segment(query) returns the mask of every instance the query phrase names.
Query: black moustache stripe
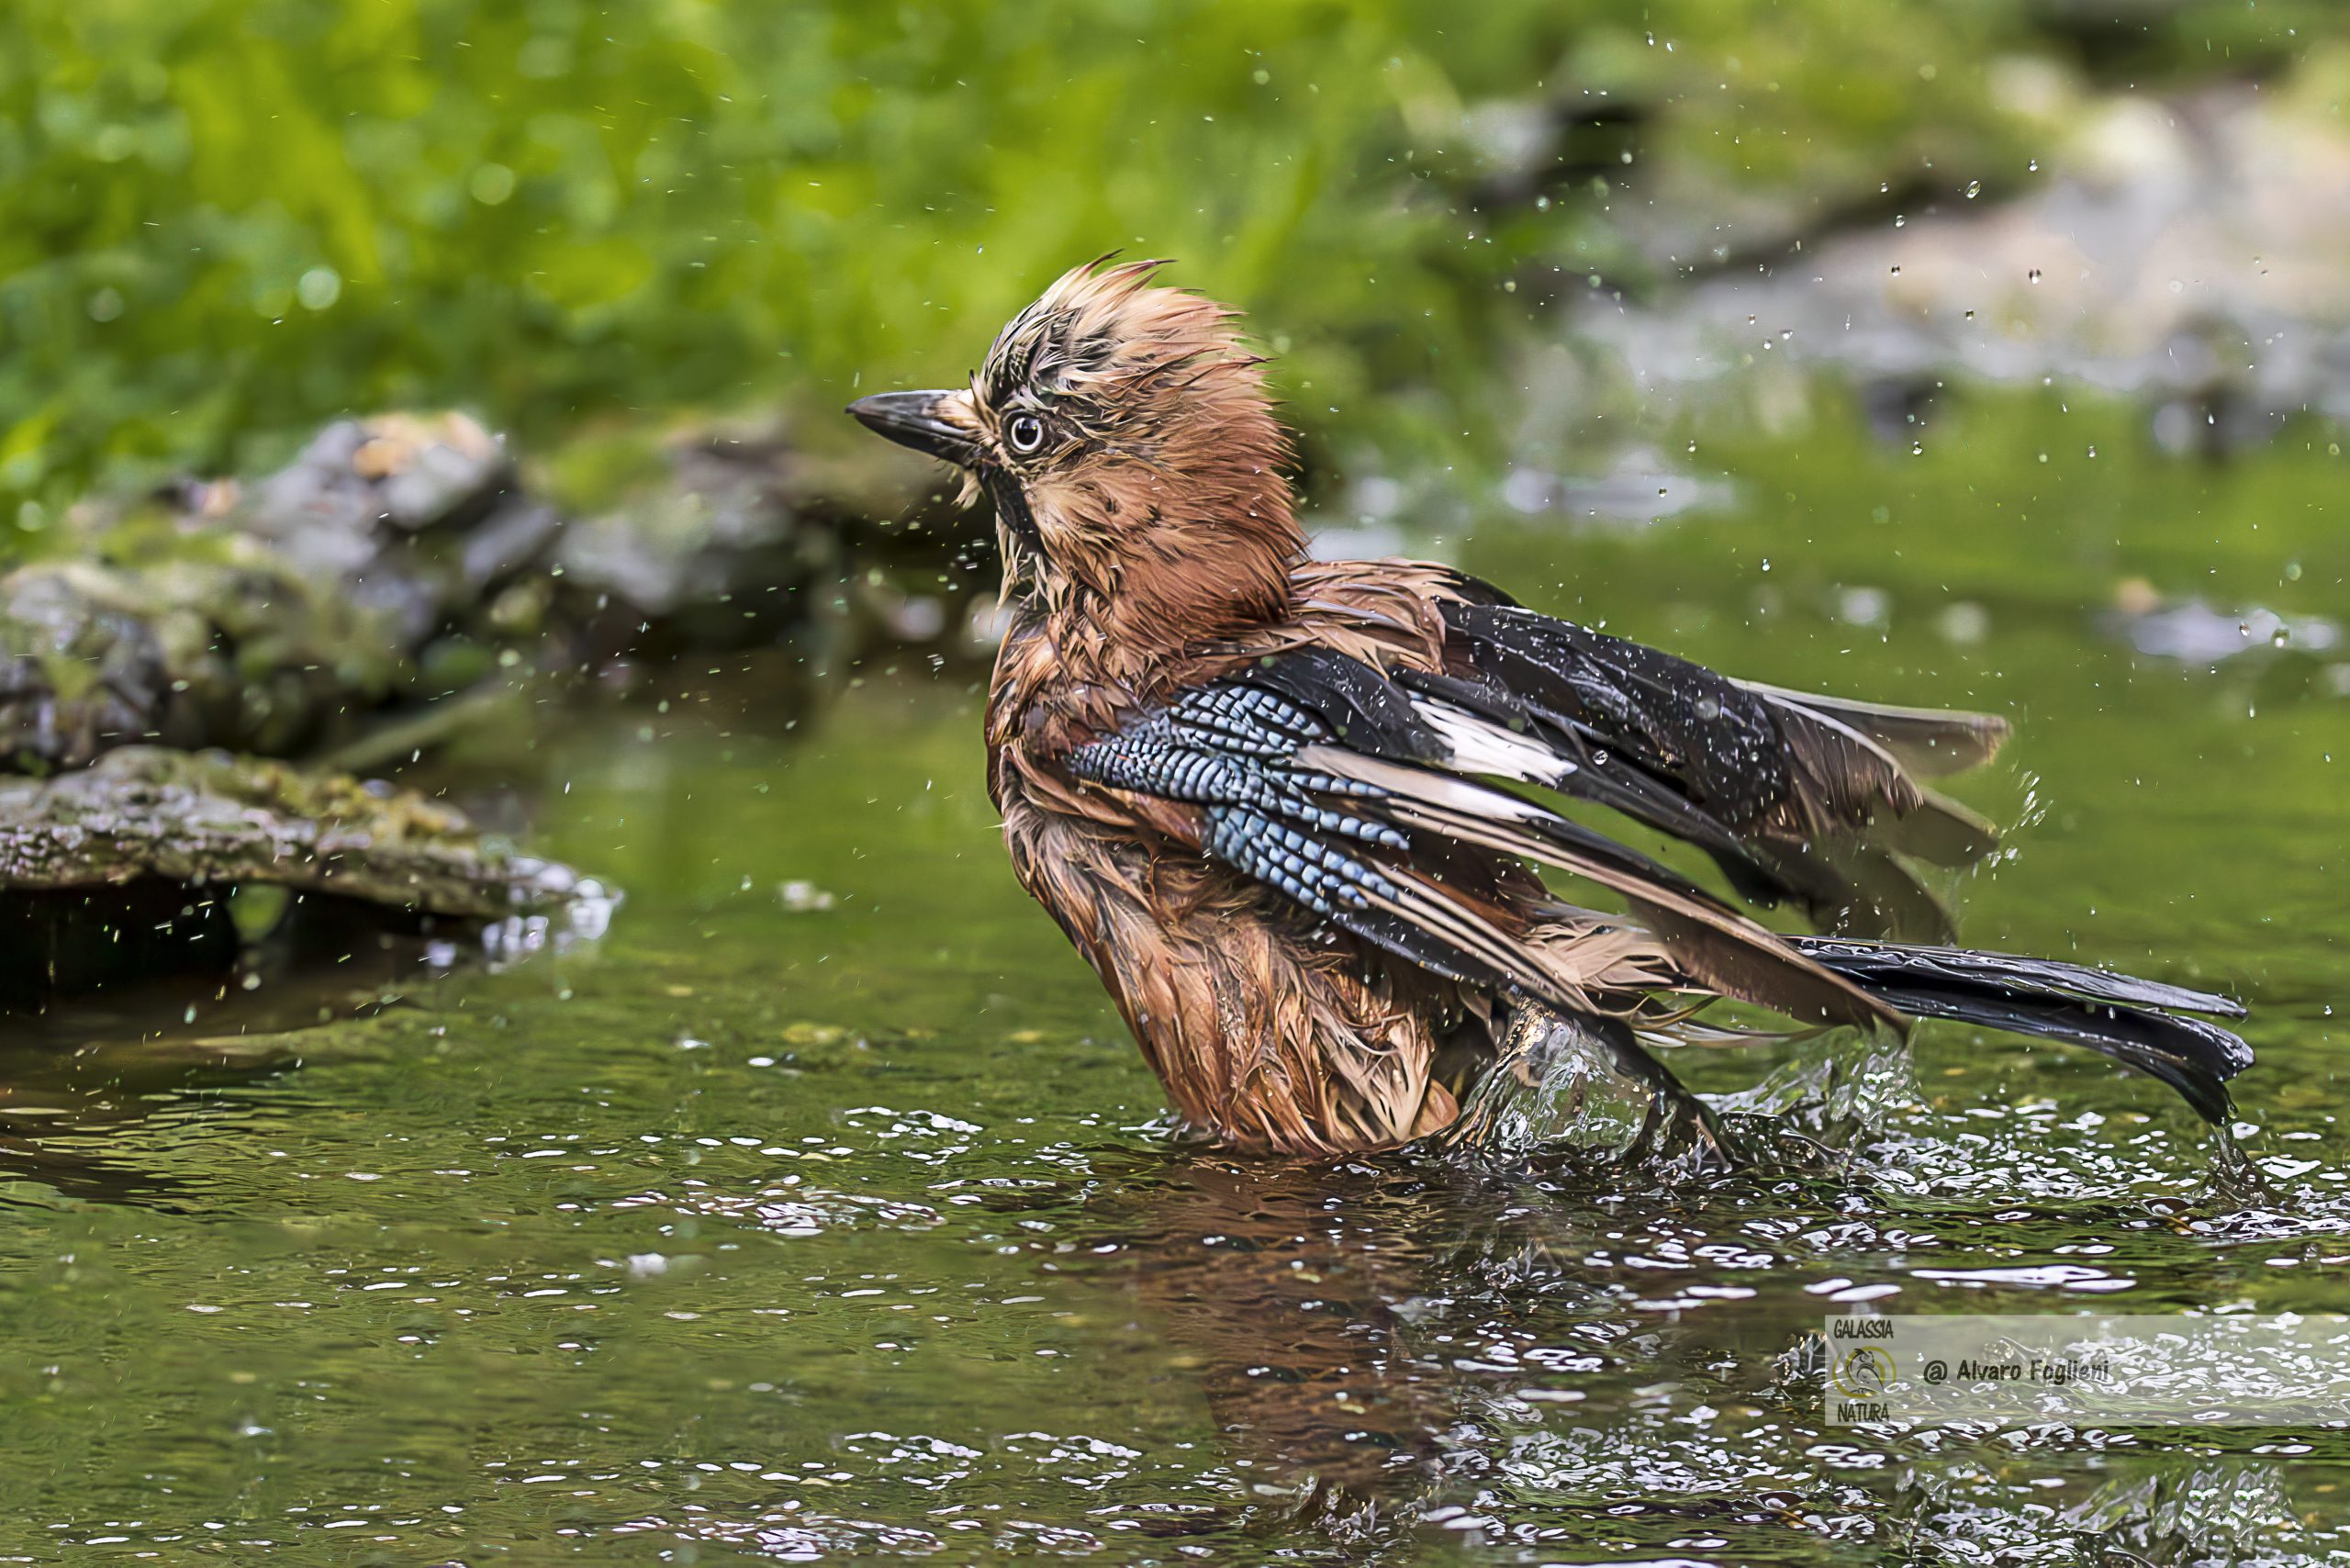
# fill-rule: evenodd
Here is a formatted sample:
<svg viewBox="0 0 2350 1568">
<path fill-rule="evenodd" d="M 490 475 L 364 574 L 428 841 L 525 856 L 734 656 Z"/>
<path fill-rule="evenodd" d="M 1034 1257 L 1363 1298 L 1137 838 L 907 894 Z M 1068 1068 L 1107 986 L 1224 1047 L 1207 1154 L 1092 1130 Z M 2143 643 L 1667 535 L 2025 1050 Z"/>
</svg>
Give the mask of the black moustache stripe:
<svg viewBox="0 0 2350 1568">
<path fill-rule="evenodd" d="M 1002 468 L 989 465 L 980 471 L 981 486 L 997 510 L 1000 520 L 1024 543 L 1041 556 L 1045 554 L 1044 544 L 1032 513 L 1017 478 Z"/>
</svg>

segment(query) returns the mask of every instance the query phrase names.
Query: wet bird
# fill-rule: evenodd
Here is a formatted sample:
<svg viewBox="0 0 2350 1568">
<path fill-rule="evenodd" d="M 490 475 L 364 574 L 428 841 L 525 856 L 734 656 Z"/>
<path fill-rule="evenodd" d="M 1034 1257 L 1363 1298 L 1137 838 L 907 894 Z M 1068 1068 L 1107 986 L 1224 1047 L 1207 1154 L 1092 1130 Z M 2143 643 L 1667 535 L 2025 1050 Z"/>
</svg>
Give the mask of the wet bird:
<svg viewBox="0 0 2350 1568">
<path fill-rule="evenodd" d="M 2009 733 L 1998 717 L 1874 705 L 1733 679 L 1666 653 L 1523 609 L 1500 589 L 1438 564 L 1310 559 L 1287 476 L 1292 452 L 1233 310 L 1155 282 L 1159 263 L 1096 263 L 1069 272 L 1005 328 L 966 387 L 868 396 L 848 410 L 871 430 L 959 468 L 968 502 L 992 503 L 1002 549 L 1005 627 L 986 717 L 990 785 L 1017 876 L 1097 971 L 1182 1118 L 1234 1148 L 1298 1153 L 1379 1148 L 1455 1128 L 1474 1083 L 1573 1047 L 1647 1088 L 1661 1119 L 1713 1147 L 1719 1131 L 1650 1047 L 1740 1033 L 1694 1016 L 1719 998 L 1774 1011 L 1797 1029 L 1906 1030 L 1912 1018 L 1940 1018 L 2087 1047 L 2164 1081 L 2215 1122 L 2251 1052 L 2236 1036 L 2191 1014 L 2241 1015 L 2228 999 L 2072 964 L 1959 949 L 1917 865 L 1964 866 L 1993 849 L 1993 825 L 1920 782 L 1987 760 Z M 1694 845 L 1718 868 L 1729 896 L 1544 803 L 1542 790 Z M 1738 902 L 1797 910 L 1820 935 L 1778 935 Z"/>
</svg>

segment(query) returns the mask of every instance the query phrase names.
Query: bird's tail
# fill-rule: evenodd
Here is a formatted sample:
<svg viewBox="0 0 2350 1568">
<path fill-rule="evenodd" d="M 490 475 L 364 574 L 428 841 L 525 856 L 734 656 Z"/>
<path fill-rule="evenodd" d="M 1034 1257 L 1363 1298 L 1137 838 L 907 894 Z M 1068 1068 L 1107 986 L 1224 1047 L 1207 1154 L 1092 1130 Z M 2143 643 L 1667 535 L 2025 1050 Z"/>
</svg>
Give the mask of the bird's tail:
<svg viewBox="0 0 2350 1568">
<path fill-rule="evenodd" d="M 1950 1020 L 2087 1047 L 2172 1085 L 2206 1121 L 2220 1123 L 2231 1114 L 2225 1081 L 2251 1064 L 2254 1052 L 2237 1034 L 2186 1013 L 2242 1018 L 2245 1008 L 2225 997 L 2066 963 L 1954 948 L 1797 935 L 1787 939 L 1799 952 L 1912 1016 Z"/>
</svg>

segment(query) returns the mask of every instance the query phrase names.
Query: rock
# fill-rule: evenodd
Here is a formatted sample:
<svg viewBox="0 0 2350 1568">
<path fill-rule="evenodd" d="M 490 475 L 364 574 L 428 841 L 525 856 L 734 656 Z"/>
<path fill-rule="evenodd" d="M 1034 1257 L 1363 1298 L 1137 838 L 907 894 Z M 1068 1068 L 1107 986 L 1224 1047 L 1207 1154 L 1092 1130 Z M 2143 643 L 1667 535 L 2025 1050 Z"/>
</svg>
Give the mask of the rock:
<svg viewBox="0 0 2350 1568">
<path fill-rule="evenodd" d="M 1500 486 L 1501 498 L 1514 510 L 1527 515 L 1553 514 L 1577 521 L 1632 529 L 1695 509 L 1723 509 L 1735 498 L 1728 482 L 1677 471 L 1657 450 L 1641 444 L 1612 454 L 1607 470 L 1595 476 L 1563 475 L 1527 464 L 1513 467 Z"/>
<path fill-rule="evenodd" d="M 161 635 L 136 599 L 118 593 L 106 575 L 92 566 L 61 566 L 21 570 L 0 579 L 0 735 L 6 735 L 6 765 L 28 772 L 79 766 L 108 747 L 163 728 L 173 694 Z"/>
<path fill-rule="evenodd" d="M 2143 655 L 2206 667 L 2245 655 L 2288 652 L 2296 655 L 2330 655 L 2342 646 L 2344 632 L 2338 623 L 2319 616 L 2286 616 L 2261 606 L 2224 611 L 2196 597 L 2170 602 L 2159 599 L 2142 578 L 2121 584 L 2113 607 L 2099 619 L 2102 630 Z"/>
<path fill-rule="evenodd" d="M 871 643 L 950 643 L 972 598 L 991 585 L 985 531 L 967 525 L 926 468 L 809 453 L 777 421 L 692 425 L 670 436 L 625 479 L 597 471 L 639 452 L 628 435 L 588 435 L 556 457 L 592 471 L 579 490 L 599 508 L 577 519 L 528 492 L 503 443 L 463 414 L 390 414 L 329 425 L 286 468 L 253 484 L 196 483 L 141 503 L 79 506 L 63 550 L 0 578 L 0 769 L 43 775 L 80 767 L 115 746 L 150 743 L 288 756 L 334 751 L 388 756 L 371 737 L 414 728 L 417 707 L 461 692 L 476 699 L 513 684 L 504 672 L 589 672 L 621 661 L 781 645 L 812 677 Z"/>
<path fill-rule="evenodd" d="M 267 888 L 364 913 L 380 930 L 464 932 L 482 936 L 495 957 L 529 950 L 550 941 L 600 935 L 618 895 L 558 863 L 520 855 L 447 805 L 389 786 L 221 754 L 132 745 L 56 779 L 0 779 L 0 950 L 34 961 L 0 964 L 0 999 L 18 1005 L 161 968 L 224 967 L 241 946 L 266 935 L 270 921 L 240 920 L 231 897 Z"/>
<path fill-rule="evenodd" d="M 0 766 L 34 774 L 75 767 L 114 746 L 153 741 L 173 745 L 234 744 L 242 749 L 277 753 L 298 751 L 349 714 L 378 706 L 398 689 L 405 668 L 404 650 L 384 614 L 299 576 L 247 540 L 216 540 L 203 554 L 130 566 L 84 560 L 35 564 L 0 580 Z"/>
<path fill-rule="evenodd" d="M 789 644 L 810 668 L 832 665 L 874 640 L 923 644 L 942 641 L 959 624 L 963 599 L 993 585 L 985 561 L 958 573 L 957 557 L 992 550 L 984 524 L 969 521 L 946 496 L 936 465 L 856 453 L 846 459 L 803 444 L 784 421 L 757 419 L 687 424 L 662 441 L 651 469 L 615 499 L 565 527 L 552 552 L 563 586 L 556 619 L 584 628 L 587 656 L 655 656 Z"/>
<path fill-rule="evenodd" d="M 497 838 L 481 834 L 453 807 L 378 782 L 306 772 L 285 763 L 142 746 L 118 749 L 88 767 L 51 780 L 0 779 L 0 890 L 62 889 L 114 885 L 150 876 L 188 884 L 226 885 L 261 882 L 355 898 L 413 913 L 487 920 L 608 900 L 599 886 L 560 865 L 516 854 Z"/>
<path fill-rule="evenodd" d="M 822 493 L 804 482 L 794 450 L 778 429 L 739 433 L 720 430 L 688 431 L 665 443 L 658 476 L 633 487 L 615 507 L 570 524 L 554 551 L 572 615 L 600 631 L 590 635 L 599 651 L 637 654 L 755 646 L 803 630 L 822 637 L 841 618 L 844 545 L 841 520 Z"/>
<path fill-rule="evenodd" d="M 2350 244 L 2350 139 L 2317 84 L 2277 91 L 2234 85 L 2166 102 L 2129 95 L 2087 106 L 2019 200 L 1971 202 L 1964 169 L 1903 221 L 1774 247 L 1760 268 L 1721 273 L 1639 306 L 1597 297 L 1574 302 L 1574 328 L 1616 353 L 1643 397 L 1691 398 L 1736 375 L 1766 390 L 1773 366 L 1830 365 L 1859 382 L 1887 434 L 1910 435 L 1907 401 L 1952 372 L 1996 383 L 2038 385 L 2044 377 L 2149 401 L 2158 439 L 2175 450 L 2215 450 L 2265 438 L 2302 410 L 2350 418 L 2350 280 L 2337 260 Z"/>
<path fill-rule="evenodd" d="M 497 585 L 535 564 L 562 526 L 556 512 L 525 495 L 501 442 L 463 413 L 395 414 L 336 422 L 319 433 L 293 465 L 256 485 L 250 495 L 213 508 L 228 526 L 271 547 L 308 581 L 341 584 L 362 608 L 386 613 L 403 644 L 413 648 L 443 624 L 462 622 Z"/>
<path fill-rule="evenodd" d="M 450 645 L 535 636 L 541 628 L 500 589 L 534 566 L 560 524 L 552 510 L 521 495 L 499 445 L 464 416 L 390 416 L 329 426 L 290 466 L 245 491 L 231 482 L 189 486 L 159 502 L 82 509 L 72 554 L 22 567 L 0 580 L 0 766 L 38 774 L 78 767 L 111 747 L 151 742 L 290 756 L 328 742 L 392 701 L 441 694 L 435 677 L 479 674 L 492 658 L 451 659 Z"/>
</svg>

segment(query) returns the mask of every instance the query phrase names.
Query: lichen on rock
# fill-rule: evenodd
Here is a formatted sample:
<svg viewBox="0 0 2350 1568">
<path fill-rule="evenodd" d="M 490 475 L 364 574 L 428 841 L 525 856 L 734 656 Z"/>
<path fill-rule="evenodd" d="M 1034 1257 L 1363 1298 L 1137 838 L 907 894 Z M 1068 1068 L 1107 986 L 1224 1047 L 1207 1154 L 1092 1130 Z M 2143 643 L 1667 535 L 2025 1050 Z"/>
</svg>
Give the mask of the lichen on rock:
<svg viewBox="0 0 2350 1568">
<path fill-rule="evenodd" d="M 601 886 L 556 863 L 518 854 L 499 837 L 478 830 L 456 809 L 409 791 L 335 774 L 313 774 L 283 763 L 144 746 L 116 750 L 91 767 L 53 779 L 0 779 L 0 889 L 94 888 L 155 875 L 191 884 L 275 883 L 298 890 L 338 893 L 424 914 L 485 920 L 609 901 Z"/>
<path fill-rule="evenodd" d="M 380 930 L 476 936 L 494 958 L 602 934 L 619 895 L 563 864 L 523 855 L 447 804 L 384 784 L 263 760 L 140 745 L 111 751 L 90 767 L 51 779 L 0 779 L 0 925 L 16 958 L 0 969 L 0 1000 L 21 1005 L 161 968 L 224 968 L 241 947 L 268 934 L 236 919 L 231 895 L 274 887 L 302 900 L 323 901 Z"/>
</svg>

